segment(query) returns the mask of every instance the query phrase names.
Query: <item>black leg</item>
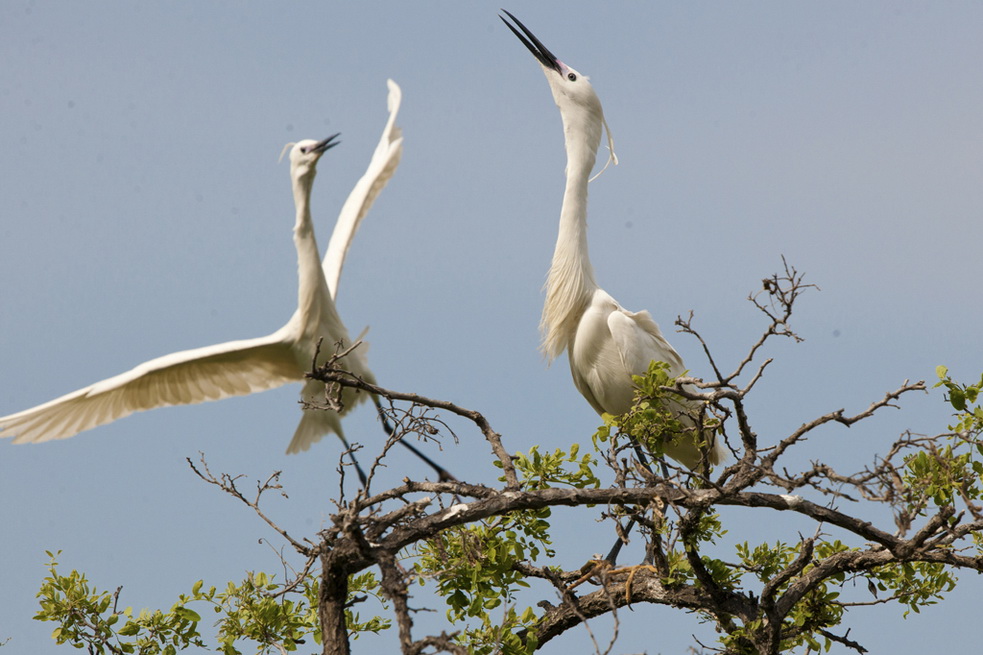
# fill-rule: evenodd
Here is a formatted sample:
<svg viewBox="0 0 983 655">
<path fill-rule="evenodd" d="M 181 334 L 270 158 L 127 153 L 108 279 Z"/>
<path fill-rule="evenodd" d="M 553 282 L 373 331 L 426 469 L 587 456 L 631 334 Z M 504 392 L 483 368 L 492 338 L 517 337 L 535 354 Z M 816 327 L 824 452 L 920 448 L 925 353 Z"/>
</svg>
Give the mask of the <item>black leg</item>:
<svg viewBox="0 0 983 655">
<path fill-rule="evenodd" d="M 360 480 L 362 487 L 366 488 L 366 492 L 368 479 L 362 468 L 358 462 L 348 442 L 345 437 L 338 435 L 342 442 L 347 452 Z"/>
<path fill-rule="evenodd" d="M 439 481 L 458 481 L 456 477 L 451 474 L 445 469 L 427 456 L 421 451 L 405 440 L 400 439 L 398 443 L 406 448 L 431 467 L 437 473 Z M 381 405 L 381 402 L 378 397 L 373 396 L 373 400 L 377 408 L 377 410 L 387 436 L 391 437 L 394 433 L 394 429 L 390 424 Z"/>
<path fill-rule="evenodd" d="M 625 542 L 619 537 L 614 544 L 605 558 L 604 558 L 612 567 L 616 564 L 617 558 Z M 625 537 L 627 537 L 636 522 L 632 518 L 629 522 L 625 530 Z"/>
<path fill-rule="evenodd" d="M 654 473 L 650 465 L 648 458 L 637 441 L 632 439 L 632 446 L 641 464 L 648 472 L 654 476 Z M 615 565 L 618 556 L 624 544 L 621 538 L 619 537 L 608 553 L 605 559 L 611 566 Z M 663 476 L 663 478 L 668 478 L 669 472 L 664 460 L 660 460 Z M 636 522 L 632 518 L 629 522 L 625 530 L 625 537 L 627 537 Z"/>
</svg>

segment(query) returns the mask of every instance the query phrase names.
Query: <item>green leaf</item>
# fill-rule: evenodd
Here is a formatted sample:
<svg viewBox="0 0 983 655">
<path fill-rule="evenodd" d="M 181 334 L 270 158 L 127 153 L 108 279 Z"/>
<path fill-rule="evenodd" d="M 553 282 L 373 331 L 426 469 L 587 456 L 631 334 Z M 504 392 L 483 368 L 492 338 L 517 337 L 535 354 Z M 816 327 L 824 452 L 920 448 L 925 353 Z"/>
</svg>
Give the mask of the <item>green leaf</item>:
<svg viewBox="0 0 983 655">
<path fill-rule="evenodd" d="M 175 616 L 187 621 L 198 622 L 201 620 L 200 615 L 194 611 L 183 606 L 173 608 Z"/>
<path fill-rule="evenodd" d="M 139 624 L 133 621 L 128 621 L 118 632 L 119 635 L 126 636 L 133 636 L 138 634 L 140 630 Z"/>
<path fill-rule="evenodd" d="M 950 401 L 951 405 L 958 411 L 965 411 L 966 407 L 966 401 L 964 391 L 957 387 L 950 387 L 949 391 Z"/>
</svg>

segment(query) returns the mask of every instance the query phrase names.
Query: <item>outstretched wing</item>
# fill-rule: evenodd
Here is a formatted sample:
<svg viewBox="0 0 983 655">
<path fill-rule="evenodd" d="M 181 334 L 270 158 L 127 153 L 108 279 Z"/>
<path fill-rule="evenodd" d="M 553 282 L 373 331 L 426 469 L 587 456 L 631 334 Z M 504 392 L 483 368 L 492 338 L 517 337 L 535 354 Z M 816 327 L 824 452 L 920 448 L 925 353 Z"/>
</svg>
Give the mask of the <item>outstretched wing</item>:
<svg viewBox="0 0 983 655">
<path fill-rule="evenodd" d="M 378 195 L 393 175 L 400 161 L 403 141 L 400 129 L 395 123 L 401 101 L 401 89 L 391 78 L 387 83 L 389 88 L 388 105 L 390 114 L 382 135 L 366 171 L 353 188 L 341 210 L 329 243 L 323 263 L 325 278 L 332 298 L 336 298 L 340 276 L 346 255 L 362 220 L 369 210 Z"/>
<path fill-rule="evenodd" d="M 128 371 L 30 409 L 0 418 L 0 437 L 14 437 L 14 443 L 39 442 L 72 437 L 81 432 L 125 417 L 135 412 L 175 405 L 192 404 L 262 391 L 303 379 L 303 372 L 282 330 L 266 337 L 236 341 L 174 353 L 148 361 Z"/>
</svg>

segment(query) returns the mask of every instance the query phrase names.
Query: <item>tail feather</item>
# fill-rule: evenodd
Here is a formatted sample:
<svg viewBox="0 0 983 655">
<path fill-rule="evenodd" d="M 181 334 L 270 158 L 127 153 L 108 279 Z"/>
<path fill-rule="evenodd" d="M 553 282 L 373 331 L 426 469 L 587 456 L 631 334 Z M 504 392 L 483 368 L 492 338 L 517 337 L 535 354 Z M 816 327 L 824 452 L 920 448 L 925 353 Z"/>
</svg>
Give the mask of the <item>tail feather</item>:
<svg viewBox="0 0 983 655">
<path fill-rule="evenodd" d="M 302 418 L 287 449 L 287 454 L 294 454 L 306 451 L 326 434 L 333 433 L 337 435 L 347 447 L 347 441 L 344 436 L 341 426 L 340 418 L 337 413 L 329 410 L 310 410 L 304 409 L 302 413 Z"/>
</svg>

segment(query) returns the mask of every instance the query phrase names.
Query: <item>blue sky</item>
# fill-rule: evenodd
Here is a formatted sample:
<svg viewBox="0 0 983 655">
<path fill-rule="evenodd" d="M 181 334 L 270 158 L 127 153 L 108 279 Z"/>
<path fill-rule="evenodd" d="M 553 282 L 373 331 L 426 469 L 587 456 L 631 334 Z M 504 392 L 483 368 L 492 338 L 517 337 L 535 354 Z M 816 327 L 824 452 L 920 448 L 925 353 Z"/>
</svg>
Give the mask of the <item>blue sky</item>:
<svg viewBox="0 0 983 655">
<path fill-rule="evenodd" d="M 0 16 L 0 415 L 24 409 L 171 351 L 267 334 L 286 322 L 296 305 L 296 272 L 288 168 L 276 160 L 285 142 L 342 132 L 342 143 L 321 160 L 312 209 L 322 249 L 343 200 L 367 163 L 386 118 L 386 78 L 403 87 L 404 162 L 357 234 L 341 283 L 338 308 L 353 333 L 371 325 L 369 361 L 382 385 L 453 401 L 483 411 L 511 450 L 587 443 L 599 420 L 571 385 L 565 360 L 548 368 L 537 350 L 542 287 L 554 240 L 565 166 L 559 117 L 538 64 L 500 22 L 493 3 L 294 3 L 248 7 L 238 3 L 6 3 Z M 621 163 L 591 184 L 591 251 L 599 283 L 630 310 L 649 309 L 697 376 L 709 372 L 696 343 L 671 331 L 674 318 L 690 311 L 719 359 L 736 363 L 763 325 L 745 298 L 786 258 L 823 289 L 803 297 L 794 322 L 805 343 L 776 343 L 766 353 L 776 359 L 751 406 L 760 438 L 773 441 L 814 416 L 842 407 L 854 413 L 908 379 L 931 379 L 938 363 L 967 381 L 983 371 L 978 271 L 983 233 L 983 40 L 983 7 L 973 3 L 625 3 L 544 2 L 511 9 L 563 60 L 590 77 L 602 100 Z M 269 512 L 297 535 L 313 534 L 330 512 L 339 444 L 327 438 L 301 457 L 283 455 L 297 420 L 297 385 L 255 396 L 141 414 L 59 443 L 25 447 L 0 442 L 0 559 L 6 563 L 0 630 L 10 652 L 55 653 L 49 625 L 30 621 L 48 550 L 62 549 L 62 567 L 83 569 L 101 589 L 123 585 L 123 605 L 165 607 L 200 578 L 217 585 L 253 569 L 276 570 L 275 535 L 247 510 L 192 477 L 183 459 L 203 451 L 213 469 L 260 478 L 280 468 L 291 500 L 272 502 Z M 980 582 L 969 575 L 950 602 L 902 622 L 897 607 L 855 611 L 851 635 L 875 652 L 922 653 L 944 637 L 951 651 L 970 651 Z M 849 430 L 834 426 L 809 442 L 798 458 L 825 457 L 847 469 L 861 466 L 905 428 L 926 434 L 944 428 L 948 413 L 937 391 Z M 635 608 L 614 652 L 682 653 L 694 634 L 712 642 L 711 629 L 665 609 Z M 460 445 L 447 444 L 441 458 L 459 477 L 491 482 L 490 452 L 477 434 L 460 424 Z M 590 541 L 576 525 L 557 529 L 561 563 L 571 569 L 611 542 L 607 527 Z M 381 436 L 370 410 L 362 407 L 345 422 L 347 435 L 371 448 Z M 734 535 L 736 539 L 795 537 L 777 523 Z M 390 465 L 388 480 L 427 472 L 400 454 Z M 553 644 L 551 653 L 582 644 L 583 632 Z M 363 653 L 395 643 L 389 638 L 355 644 Z"/>
</svg>

